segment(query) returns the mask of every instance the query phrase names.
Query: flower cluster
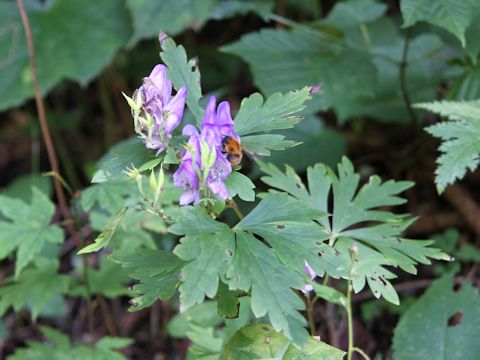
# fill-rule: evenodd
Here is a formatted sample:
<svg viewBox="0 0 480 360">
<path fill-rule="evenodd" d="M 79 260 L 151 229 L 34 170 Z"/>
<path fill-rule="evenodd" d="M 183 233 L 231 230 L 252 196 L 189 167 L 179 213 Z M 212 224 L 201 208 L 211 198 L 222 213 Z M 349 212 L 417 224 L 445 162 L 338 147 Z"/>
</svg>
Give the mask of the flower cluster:
<svg viewBox="0 0 480 360">
<path fill-rule="evenodd" d="M 132 110 L 136 132 L 143 140 L 147 148 L 157 150 L 157 155 L 164 151 L 167 147 L 173 131 L 177 128 L 181 121 L 186 103 L 187 89 L 185 86 L 179 89 L 176 95 L 172 98 L 172 83 L 167 77 L 167 69 L 165 65 L 157 64 L 154 68 L 149 76 L 143 79 L 143 84 L 136 90 L 131 98 L 125 96 Z"/>
<path fill-rule="evenodd" d="M 184 191 L 180 198 L 180 205 L 185 205 L 194 202 L 199 202 L 202 189 L 206 193 L 212 193 L 223 199 L 228 198 L 228 191 L 224 183 L 232 171 L 232 167 L 230 163 L 222 152 L 222 141 L 228 136 L 240 141 L 239 137 L 235 132 L 233 128 L 233 123 L 228 102 L 224 101 L 219 104 L 216 109 L 216 97 L 210 97 L 200 128 L 200 132 L 192 125 L 187 125 L 183 130 L 183 135 L 189 136 L 189 141 L 182 159 L 182 163 L 178 169 L 173 175 L 174 183 L 177 187 L 182 188 Z"/>
<path fill-rule="evenodd" d="M 189 137 L 188 143 L 185 148 L 179 167 L 173 176 L 174 184 L 184 190 L 179 201 L 181 205 L 200 202 L 201 196 L 208 197 L 214 195 L 225 200 L 228 196 L 228 191 L 224 183 L 232 171 L 232 166 L 223 152 L 223 140 L 228 137 L 240 142 L 240 138 L 235 132 L 228 102 L 223 101 L 216 108 L 216 97 L 210 97 L 199 131 L 192 125 L 186 125 L 183 129 L 182 134 Z M 132 110 L 136 132 L 143 140 L 147 148 L 157 150 L 157 155 L 166 150 L 173 132 L 181 122 L 186 102 L 187 88 L 183 87 L 179 89 L 176 95 L 172 97 L 172 83 L 167 77 L 167 67 L 160 64 L 155 66 L 150 75 L 143 80 L 143 84 L 136 90 L 131 98 L 124 95 Z"/>
</svg>

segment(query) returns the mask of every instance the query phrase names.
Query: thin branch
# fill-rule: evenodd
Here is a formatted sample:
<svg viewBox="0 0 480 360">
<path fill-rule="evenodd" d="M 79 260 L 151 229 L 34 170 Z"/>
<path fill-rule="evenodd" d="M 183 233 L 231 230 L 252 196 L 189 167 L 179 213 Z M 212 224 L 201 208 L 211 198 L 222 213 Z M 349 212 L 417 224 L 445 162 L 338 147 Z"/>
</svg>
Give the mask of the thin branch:
<svg viewBox="0 0 480 360">
<path fill-rule="evenodd" d="M 59 174 L 59 169 L 58 162 L 55 150 L 49 130 L 46 116 L 44 103 L 42 98 L 40 85 L 37 72 L 35 53 L 32 34 L 29 21 L 24 7 L 23 0 L 17 0 L 17 5 L 21 16 L 27 42 L 31 70 L 35 96 L 36 105 L 41 129 L 42 134 L 46 148 L 48 157 L 52 172 Z M 56 177 L 54 179 L 54 185 L 61 212 L 65 221 L 71 219 L 68 209 L 66 198 L 61 184 Z M 76 232 L 75 228 L 71 222 L 68 222 L 66 227 L 72 237 Z"/>
<path fill-rule="evenodd" d="M 240 220 L 242 220 L 244 217 L 243 213 L 241 211 L 238 207 L 234 199 L 232 197 L 228 202 L 229 206 L 233 209 Z"/>
</svg>

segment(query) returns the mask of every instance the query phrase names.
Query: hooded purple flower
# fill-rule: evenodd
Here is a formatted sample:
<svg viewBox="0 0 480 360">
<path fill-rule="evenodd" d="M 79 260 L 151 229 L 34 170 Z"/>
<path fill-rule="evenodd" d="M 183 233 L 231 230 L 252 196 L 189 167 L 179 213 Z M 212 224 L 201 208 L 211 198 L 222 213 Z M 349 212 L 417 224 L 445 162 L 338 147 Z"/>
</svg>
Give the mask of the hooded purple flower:
<svg viewBox="0 0 480 360">
<path fill-rule="evenodd" d="M 310 277 L 313 281 L 317 275 L 310 265 L 305 260 L 305 271 Z M 305 293 L 309 292 L 313 290 L 313 286 L 310 284 L 308 284 L 301 290 Z"/>
<path fill-rule="evenodd" d="M 232 171 L 231 165 L 222 152 L 222 141 L 227 136 L 231 136 L 240 141 L 240 139 L 233 129 L 233 121 L 231 117 L 229 104 L 225 101 L 220 103 L 216 110 L 216 98 L 212 96 L 209 101 L 200 127 L 201 131 L 200 134 L 192 125 L 188 125 L 183 129 L 183 134 L 190 136 L 186 152 L 182 159 L 182 163 L 173 176 L 174 182 L 177 187 L 184 189 L 184 193 L 180 196 L 180 205 L 185 205 L 193 202 L 197 203 L 200 199 L 200 191 L 204 183 L 205 189 L 225 200 L 228 196 L 228 190 L 224 183 Z M 212 164 L 207 164 L 208 155 L 213 153 L 216 156 Z"/>
<path fill-rule="evenodd" d="M 167 77 L 167 69 L 165 65 L 159 64 L 154 67 L 149 77 L 143 78 L 143 84 L 134 93 L 132 98 L 129 102 L 135 122 L 135 129 L 137 133 L 143 140 L 147 148 L 153 149 L 157 149 L 157 155 L 162 152 L 168 147 L 168 143 L 173 131 L 180 123 L 183 115 L 187 93 L 187 89 L 184 85 L 173 98 L 171 97 L 172 89 L 172 83 Z"/>
</svg>

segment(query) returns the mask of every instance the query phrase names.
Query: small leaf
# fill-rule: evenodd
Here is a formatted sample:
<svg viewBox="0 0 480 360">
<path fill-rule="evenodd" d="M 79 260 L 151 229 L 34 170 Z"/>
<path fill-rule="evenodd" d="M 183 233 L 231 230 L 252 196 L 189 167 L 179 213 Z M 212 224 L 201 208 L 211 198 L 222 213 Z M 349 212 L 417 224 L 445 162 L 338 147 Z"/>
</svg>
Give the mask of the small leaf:
<svg viewBox="0 0 480 360">
<path fill-rule="evenodd" d="M 114 234 L 116 229 L 124 217 L 128 209 L 129 208 L 125 207 L 118 213 L 112 223 L 109 224 L 98 236 L 93 243 L 85 247 L 78 252 L 79 255 L 87 253 L 96 252 L 102 249 L 108 245 Z"/>
<path fill-rule="evenodd" d="M 255 185 L 248 177 L 237 171 L 233 171 L 230 175 L 225 182 L 229 192 L 229 196 L 233 198 L 234 196 L 238 195 L 242 200 L 246 201 L 250 201 L 250 202 L 255 200 Z"/>
<path fill-rule="evenodd" d="M 235 292 L 229 290 L 227 286 L 222 282 L 220 282 L 217 294 L 217 308 L 218 314 L 226 318 L 231 319 L 237 318 L 239 314 L 240 303 Z"/>
</svg>

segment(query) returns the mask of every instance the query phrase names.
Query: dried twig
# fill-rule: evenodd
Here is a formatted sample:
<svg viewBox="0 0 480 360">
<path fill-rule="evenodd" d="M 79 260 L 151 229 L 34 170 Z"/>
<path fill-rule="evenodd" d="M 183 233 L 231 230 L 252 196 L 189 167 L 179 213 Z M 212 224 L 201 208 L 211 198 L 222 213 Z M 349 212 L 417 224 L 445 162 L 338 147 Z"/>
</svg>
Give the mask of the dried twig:
<svg viewBox="0 0 480 360">
<path fill-rule="evenodd" d="M 453 205 L 456 209 L 465 219 L 468 224 L 475 233 L 480 237 L 480 207 L 472 198 L 468 193 L 461 185 L 457 184 L 453 184 L 446 188 L 444 195 L 448 202 Z"/>
</svg>

